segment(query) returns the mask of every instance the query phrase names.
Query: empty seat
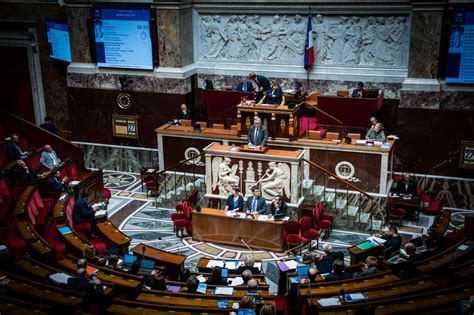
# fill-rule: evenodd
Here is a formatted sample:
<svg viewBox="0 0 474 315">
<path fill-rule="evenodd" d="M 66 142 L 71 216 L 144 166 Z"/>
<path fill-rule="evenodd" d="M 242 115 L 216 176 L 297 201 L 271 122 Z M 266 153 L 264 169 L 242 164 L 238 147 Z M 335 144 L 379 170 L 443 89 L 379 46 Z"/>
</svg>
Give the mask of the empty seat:
<svg viewBox="0 0 474 315">
<path fill-rule="evenodd" d="M 339 140 L 339 133 L 335 132 L 327 132 L 326 135 L 326 140 Z"/>
</svg>

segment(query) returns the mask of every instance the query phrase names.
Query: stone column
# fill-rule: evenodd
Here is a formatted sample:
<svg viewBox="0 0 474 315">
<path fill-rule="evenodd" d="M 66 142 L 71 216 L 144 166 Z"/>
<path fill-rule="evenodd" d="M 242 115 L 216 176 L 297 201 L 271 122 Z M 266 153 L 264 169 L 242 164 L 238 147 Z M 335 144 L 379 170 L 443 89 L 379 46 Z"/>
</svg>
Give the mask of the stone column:
<svg viewBox="0 0 474 315">
<path fill-rule="evenodd" d="M 409 57 L 408 78 L 404 80 L 401 92 L 400 103 L 400 108 L 420 108 L 439 109 L 440 105 L 440 83 L 437 76 L 442 25 L 443 11 L 441 4 L 431 3 L 430 6 L 415 3 L 413 3 L 412 20 Z"/>
</svg>

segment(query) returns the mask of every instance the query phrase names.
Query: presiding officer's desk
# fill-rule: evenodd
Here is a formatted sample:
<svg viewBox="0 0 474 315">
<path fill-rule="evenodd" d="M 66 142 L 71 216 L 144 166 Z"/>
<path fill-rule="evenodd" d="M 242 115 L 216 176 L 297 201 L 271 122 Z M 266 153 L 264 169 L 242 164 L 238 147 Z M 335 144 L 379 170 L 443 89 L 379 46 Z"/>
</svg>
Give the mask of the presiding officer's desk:
<svg viewBox="0 0 474 315">
<path fill-rule="evenodd" d="M 346 170 L 353 174 L 347 178 L 356 186 L 370 193 L 387 194 L 389 180 L 386 175 L 392 170 L 395 141 L 389 141 L 389 147 L 372 146 L 341 143 L 331 141 L 307 139 L 304 135 L 293 141 L 285 139 L 272 139 L 270 134 L 268 142 L 269 148 L 291 150 L 305 150 L 304 158 L 314 162 L 328 170 L 334 173 Z M 238 146 L 248 143 L 246 135 L 238 136 L 237 130 L 205 128 L 201 132 L 190 127 L 166 124 L 156 129 L 159 155 L 159 168 L 164 169 L 203 152 L 203 149 L 213 142 L 218 142 L 224 145 L 234 145 Z M 206 174 L 204 158 L 200 157 L 195 162 L 180 166 L 180 170 L 184 172 L 192 172 L 198 174 Z M 304 177 L 315 180 L 317 185 L 324 185 L 324 178 L 320 172 L 312 167 L 304 167 Z"/>
<path fill-rule="evenodd" d="M 208 208 L 202 208 L 200 212 L 193 211 L 192 216 L 193 240 L 198 241 L 202 241 L 213 242 L 243 247 L 242 239 L 253 249 L 261 249 L 279 252 L 284 251 L 284 241 L 282 233 L 284 225 L 284 221 L 258 221 L 258 214 L 255 219 L 236 218 L 227 216 L 223 210 Z"/>
</svg>

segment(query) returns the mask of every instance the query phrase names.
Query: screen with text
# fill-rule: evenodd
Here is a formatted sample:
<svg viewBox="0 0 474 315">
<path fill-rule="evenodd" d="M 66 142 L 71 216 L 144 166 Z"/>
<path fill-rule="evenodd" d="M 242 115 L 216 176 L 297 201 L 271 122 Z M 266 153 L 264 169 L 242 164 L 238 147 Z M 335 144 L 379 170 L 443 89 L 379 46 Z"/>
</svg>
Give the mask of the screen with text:
<svg viewBox="0 0 474 315">
<path fill-rule="evenodd" d="M 153 63 L 152 42 L 150 36 L 150 10 L 147 8 L 116 8 L 96 7 L 94 10 L 94 30 L 97 66 L 102 67 L 143 69 L 153 70 Z"/>
<path fill-rule="evenodd" d="M 47 38 L 50 54 L 50 58 L 52 58 L 68 62 L 71 62 L 71 53 L 69 35 L 68 25 L 65 23 L 56 22 L 52 21 L 46 21 Z"/>
<path fill-rule="evenodd" d="M 451 26 L 449 42 L 448 58 L 446 80 L 447 83 L 451 83 L 474 84 L 474 11 L 457 10 L 454 11 L 453 22 Z"/>
</svg>

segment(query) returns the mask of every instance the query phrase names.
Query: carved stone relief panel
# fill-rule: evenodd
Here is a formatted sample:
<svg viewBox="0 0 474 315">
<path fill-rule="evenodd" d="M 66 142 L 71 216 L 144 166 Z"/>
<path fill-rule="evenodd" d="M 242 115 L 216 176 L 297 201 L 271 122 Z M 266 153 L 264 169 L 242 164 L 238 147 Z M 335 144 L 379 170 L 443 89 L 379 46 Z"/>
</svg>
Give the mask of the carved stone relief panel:
<svg viewBox="0 0 474 315">
<path fill-rule="evenodd" d="M 200 61 L 249 63 L 247 62 L 298 65 L 302 63 L 306 38 L 307 16 L 293 15 L 260 16 L 256 15 L 200 15 L 198 21 L 199 25 L 198 48 Z M 316 64 L 327 65 L 403 67 L 407 67 L 408 45 L 409 39 L 408 20 L 406 16 L 329 16 L 315 15 L 312 19 L 314 48 Z"/>
</svg>

